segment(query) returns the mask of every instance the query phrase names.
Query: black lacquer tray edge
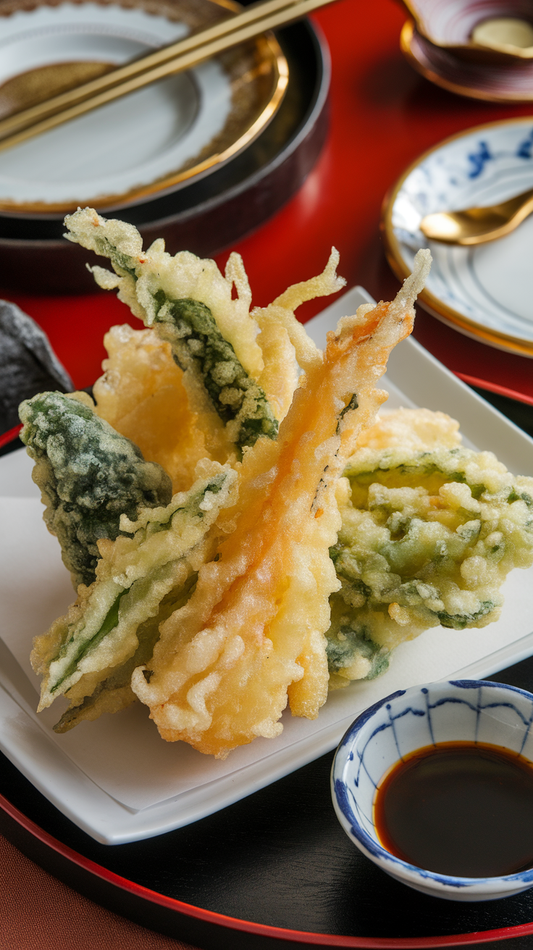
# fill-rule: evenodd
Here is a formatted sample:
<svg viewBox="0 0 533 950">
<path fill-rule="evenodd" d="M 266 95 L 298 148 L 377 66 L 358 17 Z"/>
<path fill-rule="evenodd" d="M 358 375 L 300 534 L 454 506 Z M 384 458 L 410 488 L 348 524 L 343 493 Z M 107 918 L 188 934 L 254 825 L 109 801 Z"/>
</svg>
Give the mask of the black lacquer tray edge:
<svg viewBox="0 0 533 950">
<path fill-rule="evenodd" d="M 484 931 L 422 937 L 377 937 L 316 933 L 263 924 L 218 913 L 160 893 L 118 874 L 79 852 L 41 827 L 5 796 L 0 793 L 0 833 L 32 861 L 73 889 L 103 907 L 149 929 L 208 950 L 292 950 L 298 947 L 382 950 L 417 950 L 421 948 L 448 948 L 482 945 L 486 949 L 525 950 L 533 944 L 533 921 Z M 27 785 L 31 797 L 42 798 L 41 794 L 21 775 L 19 780 Z M 6 768 L 16 769 L 0 752 L 0 760 Z"/>
<path fill-rule="evenodd" d="M 225 916 L 159 894 L 124 878 L 83 856 L 42 829 L 27 817 L 4 796 L 0 794 L 0 830 L 10 842 L 33 861 L 63 882 L 97 903 L 141 925 L 167 935 L 191 942 L 209 950 L 250 950 L 252 937 L 254 949 L 310 947 L 373 948 L 384 950 L 406 950 L 425 947 L 457 947 L 483 943 L 485 947 L 493 942 L 533 934 L 533 922 L 484 932 L 424 938 L 375 938 L 309 933 L 268 926 Z"/>
</svg>

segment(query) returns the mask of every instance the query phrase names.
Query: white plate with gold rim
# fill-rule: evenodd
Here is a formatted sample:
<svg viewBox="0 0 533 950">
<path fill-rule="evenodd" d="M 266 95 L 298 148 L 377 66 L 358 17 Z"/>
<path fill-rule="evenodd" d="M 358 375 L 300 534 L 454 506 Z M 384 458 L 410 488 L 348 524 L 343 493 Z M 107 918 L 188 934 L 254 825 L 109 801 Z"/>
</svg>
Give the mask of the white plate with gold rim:
<svg viewBox="0 0 533 950">
<path fill-rule="evenodd" d="M 429 247 L 433 257 L 431 273 L 419 300 L 426 310 L 464 334 L 494 347 L 527 357 L 533 357 L 533 281 L 531 267 L 533 239 L 533 217 L 528 218 L 512 233 L 501 239 L 472 247 L 460 247 L 427 240 L 419 228 L 422 217 L 435 211 L 448 211 L 498 203 L 533 186 L 533 118 L 521 117 L 471 128 L 445 140 L 419 157 L 400 177 L 385 200 L 382 217 L 387 257 L 394 272 L 401 280 L 411 272 L 414 256 L 420 247 Z"/>
<path fill-rule="evenodd" d="M 155 83 L 26 142 L 0 152 L 0 212 L 28 214 L 68 212 L 79 205 L 91 204 L 101 208 L 120 207 L 175 189 L 210 173 L 244 149 L 266 126 L 280 105 L 288 80 L 288 65 L 274 36 L 264 35 L 184 72 Z M 23 0 L 1 0 L 0 5 L 0 116 L 19 110 L 34 101 L 36 94 L 44 98 L 74 80 L 79 82 L 182 37 L 239 8 L 226 0 L 127 0 L 121 2 L 42 2 L 32 7 Z"/>
</svg>

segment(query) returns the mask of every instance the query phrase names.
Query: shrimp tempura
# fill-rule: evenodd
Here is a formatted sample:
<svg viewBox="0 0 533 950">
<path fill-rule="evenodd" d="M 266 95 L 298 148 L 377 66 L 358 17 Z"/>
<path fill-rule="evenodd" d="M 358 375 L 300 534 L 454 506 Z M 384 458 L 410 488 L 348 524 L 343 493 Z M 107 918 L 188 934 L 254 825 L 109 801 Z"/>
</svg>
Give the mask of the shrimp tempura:
<svg viewBox="0 0 533 950">
<path fill-rule="evenodd" d="M 238 468 L 240 488 L 237 505 L 223 512 L 216 523 L 226 534 L 213 559 L 200 568 L 196 589 L 187 603 L 163 622 L 151 662 L 134 670 L 131 688 L 147 706 L 164 739 L 186 741 L 199 750 L 223 758 L 232 749 L 259 736 L 274 737 L 282 731 L 281 716 L 289 700 L 292 714 L 315 718 L 326 699 L 328 684 L 325 633 L 329 625 L 329 597 L 339 586 L 329 553 L 341 524 L 334 490 L 359 433 L 372 422 L 387 394 L 375 388 L 385 371 L 390 350 L 412 331 L 414 301 L 428 273 L 430 252 L 420 251 L 413 271 L 393 303 L 361 306 L 356 316 L 342 319 L 336 332 L 330 333 L 323 358 L 311 361 L 280 429 L 277 441 L 262 439 L 247 451 Z"/>
</svg>

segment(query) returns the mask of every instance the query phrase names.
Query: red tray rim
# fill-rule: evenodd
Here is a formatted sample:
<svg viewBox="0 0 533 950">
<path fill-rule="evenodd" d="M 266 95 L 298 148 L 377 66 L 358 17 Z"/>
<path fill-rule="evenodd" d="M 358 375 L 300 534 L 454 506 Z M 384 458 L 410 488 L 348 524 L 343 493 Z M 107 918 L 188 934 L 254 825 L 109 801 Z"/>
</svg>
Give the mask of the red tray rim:
<svg viewBox="0 0 533 950">
<path fill-rule="evenodd" d="M 533 921 L 491 930 L 441 936 L 413 937 L 363 937 L 326 934 L 288 929 L 232 917 L 202 908 L 159 893 L 125 878 L 84 856 L 43 829 L 0 793 L 0 809 L 14 822 L 34 839 L 69 862 L 111 887 L 127 892 L 131 896 L 145 903 L 161 907 L 187 917 L 233 931 L 239 931 L 252 936 L 281 940 L 296 945 L 326 947 L 351 948 L 355 950 L 416 950 L 420 948 L 439 948 L 469 946 L 520 937 L 533 934 Z M 36 855 L 36 863 L 40 863 Z"/>
</svg>

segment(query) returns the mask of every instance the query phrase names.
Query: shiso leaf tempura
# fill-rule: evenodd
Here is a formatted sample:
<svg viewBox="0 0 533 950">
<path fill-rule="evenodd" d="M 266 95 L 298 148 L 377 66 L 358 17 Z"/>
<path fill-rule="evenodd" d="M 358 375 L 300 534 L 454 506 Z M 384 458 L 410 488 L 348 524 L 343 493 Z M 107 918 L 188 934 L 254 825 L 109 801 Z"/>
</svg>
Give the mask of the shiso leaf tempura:
<svg viewBox="0 0 533 950">
<path fill-rule="evenodd" d="M 338 496 L 343 525 L 331 553 L 342 587 L 331 596 L 331 625 L 326 637 L 331 687 L 344 686 L 351 680 L 377 676 L 387 668 L 391 651 L 399 644 L 436 625 L 458 630 L 482 627 L 498 618 L 503 600 L 499 587 L 511 569 L 529 567 L 533 562 L 533 478 L 511 475 L 491 452 L 476 452 L 461 446 L 457 423 L 444 415 L 422 410 L 403 410 L 388 414 L 363 434 L 359 445 L 346 467 Z"/>
<path fill-rule="evenodd" d="M 116 539 L 120 530 L 120 520 L 123 515 L 135 520 L 141 508 L 165 505 L 171 500 L 172 488 L 170 477 L 157 463 L 145 461 L 137 446 L 114 430 L 107 422 L 95 415 L 93 402 L 86 393 L 65 394 L 50 392 L 37 395 L 19 405 L 19 413 L 23 426 L 20 436 L 35 464 L 32 477 L 40 489 L 45 511 L 43 516 L 48 529 L 60 542 L 63 562 L 70 572 L 75 586 L 92 584 L 99 555 L 98 540 L 105 538 Z"/>
</svg>

